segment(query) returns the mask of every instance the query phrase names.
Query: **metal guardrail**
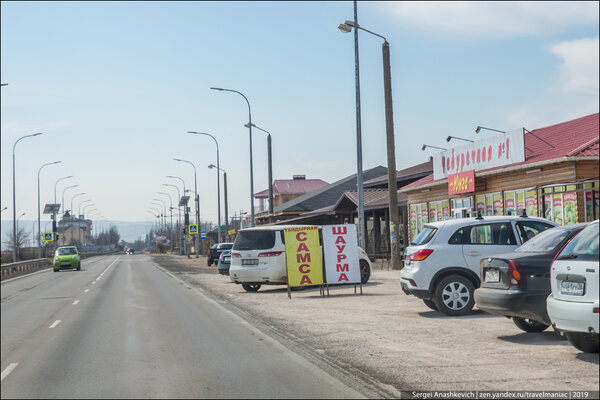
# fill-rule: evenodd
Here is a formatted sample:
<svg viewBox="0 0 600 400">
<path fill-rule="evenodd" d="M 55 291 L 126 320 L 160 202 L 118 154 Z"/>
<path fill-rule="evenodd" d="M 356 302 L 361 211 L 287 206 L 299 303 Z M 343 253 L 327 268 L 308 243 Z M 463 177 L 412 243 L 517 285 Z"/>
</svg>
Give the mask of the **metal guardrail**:
<svg viewBox="0 0 600 400">
<path fill-rule="evenodd" d="M 10 277 L 13 277 L 52 267 L 51 259 L 47 258 L 43 258 L 41 259 L 36 259 L 5 264 L 1 266 L 1 271 L 0 280 Z M 112 252 L 91 252 L 87 253 L 81 253 L 81 259 L 101 255 L 115 254 Z"/>
<path fill-rule="evenodd" d="M 6 264 L 1 267 L 1 274 L 0 279 L 4 279 L 10 276 L 10 277 L 19 275 L 40 270 L 44 268 L 48 268 L 52 266 L 52 264 L 50 260 L 46 258 L 37 259 L 18 262 Z"/>
</svg>

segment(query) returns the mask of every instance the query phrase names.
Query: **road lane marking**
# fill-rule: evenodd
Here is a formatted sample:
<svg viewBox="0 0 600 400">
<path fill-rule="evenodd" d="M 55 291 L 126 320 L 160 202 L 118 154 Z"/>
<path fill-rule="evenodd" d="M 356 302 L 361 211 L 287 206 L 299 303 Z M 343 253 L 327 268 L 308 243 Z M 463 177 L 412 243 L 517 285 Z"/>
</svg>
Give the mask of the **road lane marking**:
<svg viewBox="0 0 600 400">
<path fill-rule="evenodd" d="M 52 329 L 56 327 L 61 321 L 62 320 L 57 320 L 48 328 L 51 329 Z"/>
<path fill-rule="evenodd" d="M 19 363 L 12 363 L 1 373 L 0 380 L 0 381 L 4 380 L 6 376 L 7 376 L 17 367 Z"/>
<path fill-rule="evenodd" d="M 85 289 L 84 293 L 86 293 L 90 291 L 90 289 Z"/>
<path fill-rule="evenodd" d="M 116 262 L 120 259 L 120 256 L 112 262 L 96 279 L 92 284 L 96 284 L 94 283 L 98 281 L 98 280 L 102 278 L 102 277 L 115 263 Z"/>
<path fill-rule="evenodd" d="M 73 305 L 77 305 L 80 301 L 81 300 L 75 300 L 73 303 Z"/>
</svg>

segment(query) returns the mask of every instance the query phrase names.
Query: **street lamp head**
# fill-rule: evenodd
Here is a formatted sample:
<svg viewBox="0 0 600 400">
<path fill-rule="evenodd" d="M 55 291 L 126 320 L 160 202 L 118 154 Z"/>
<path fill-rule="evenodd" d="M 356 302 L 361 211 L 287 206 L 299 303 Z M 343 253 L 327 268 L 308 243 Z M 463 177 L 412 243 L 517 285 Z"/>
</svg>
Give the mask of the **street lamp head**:
<svg viewBox="0 0 600 400">
<path fill-rule="evenodd" d="M 452 136 L 448 136 L 446 139 L 447 143 L 448 142 L 452 139 Z"/>
<path fill-rule="evenodd" d="M 355 25 L 354 21 L 345 20 L 344 24 L 349 26 L 351 27 L 355 27 Z"/>
<path fill-rule="evenodd" d="M 209 164 L 211 165 L 208 165 L 208 168 L 212 169 L 217 167 L 213 164 Z"/>
<path fill-rule="evenodd" d="M 481 129 L 480 125 L 479 127 L 478 125 L 475 130 L 475 133 L 479 133 Z"/>
<path fill-rule="evenodd" d="M 211 87 L 210 89 L 213 90 L 224 91 L 224 89 L 222 88 Z"/>
<path fill-rule="evenodd" d="M 425 145 L 422 145 L 422 151 L 424 151 L 426 149 L 427 145 L 423 144 Z"/>
<path fill-rule="evenodd" d="M 179 161 L 183 161 L 181 159 L 175 158 L 172 160 Z"/>
<path fill-rule="evenodd" d="M 34 134 L 33 133 L 32 137 L 41 135 L 44 133 L 39 132 Z"/>
<path fill-rule="evenodd" d="M 345 23 L 341 24 L 339 24 L 338 27 L 339 30 L 344 33 L 348 33 L 352 31 L 352 26 L 348 25 Z"/>
</svg>

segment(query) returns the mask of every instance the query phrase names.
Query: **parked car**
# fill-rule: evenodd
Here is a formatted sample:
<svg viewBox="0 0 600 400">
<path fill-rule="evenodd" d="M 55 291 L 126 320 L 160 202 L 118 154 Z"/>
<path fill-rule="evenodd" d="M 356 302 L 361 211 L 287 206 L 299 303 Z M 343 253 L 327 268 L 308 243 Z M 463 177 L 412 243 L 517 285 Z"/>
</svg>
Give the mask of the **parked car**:
<svg viewBox="0 0 600 400">
<path fill-rule="evenodd" d="M 579 350 L 588 353 L 598 353 L 600 348 L 599 337 L 599 267 L 599 222 L 597 220 L 591 223 L 572 240 L 560 253 L 551 266 L 551 293 L 547 299 L 547 307 L 552 326 L 564 332 L 570 343 Z"/>
<path fill-rule="evenodd" d="M 225 250 L 220 254 L 218 262 L 218 272 L 223 275 L 229 275 L 230 262 L 231 256 L 231 250 Z"/>
<path fill-rule="evenodd" d="M 63 246 L 58 248 L 55 252 L 53 259 L 53 267 L 55 273 L 62 269 L 75 269 L 80 270 L 81 268 L 80 254 L 76 246 Z"/>
<path fill-rule="evenodd" d="M 480 275 L 482 279 L 481 287 L 474 291 L 475 304 L 478 308 L 489 313 L 502 315 L 512 319 L 516 326 L 527 332 L 541 332 L 548 328 L 551 324 L 546 307 L 546 299 L 551 292 L 550 277 L 550 267 L 555 257 L 564 246 L 588 224 L 573 224 L 549 229 L 531 239 L 511 253 L 505 253 L 482 259 L 480 263 L 481 267 Z"/>
<path fill-rule="evenodd" d="M 259 227 L 243 229 L 238 232 L 232 249 L 229 273 L 231 281 L 241 285 L 247 291 L 258 291 L 262 284 L 273 285 L 287 284 L 286 258 L 284 236 L 284 228 L 303 227 L 298 225 L 280 225 L 276 226 Z M 359 247 L 358 249 L 361 280 L 363 284 L 368 282 L 371 272 L 371 263 L 365 251 Z M 249 264 L 254 266 L 249 268 Z"/>
<path fill-rule="evenodd" d="M 210 266 L 214 263 L 217 263 L 220 255 L 223 250 L 230 249 L 233 247 L 233 243 L 230 243 L 224 242 L 222 243 L 218 243 L 214 244 L 209 248 L 208 255 L 208 266 Z"/>
<path fill-rule="evenodd" d="M 464 315 L 470 312 L 474 304 L 474 290 L 480 286 L 480 259 L 512 251 L 538 233 L 557 226 L 554 222 L 539 218 L 522 216 L 491 216 L 484 217 L 455 219 L 425 224 L 424 228 L 407 248 L 404 257 L 405 264 L 401 272 L 401 288 L 408 295 L 414 295 L 422 300 L 430 308 L 451 316 Z"/>
</svg>

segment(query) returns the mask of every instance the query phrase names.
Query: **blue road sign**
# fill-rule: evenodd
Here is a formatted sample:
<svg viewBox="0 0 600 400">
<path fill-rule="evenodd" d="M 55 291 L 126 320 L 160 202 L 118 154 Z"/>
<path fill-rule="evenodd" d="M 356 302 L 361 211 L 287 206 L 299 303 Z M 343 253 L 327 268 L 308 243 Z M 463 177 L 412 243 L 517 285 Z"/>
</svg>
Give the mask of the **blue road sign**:
<svg viewBox="0 0 600 400">
<path fill-rule="evenodd" d="M 206 231 L 202 231 L 201 234 L 201 239 L 206 239 Z"/>
<path fill-rule="evenodd" d="M 189 227 L 189 234 L 198 234 L 198 225 L 196 224 L 190 224 Z"/>
<path fill-rule="evenodd" d="M 53 232 L 44 232 L 44 241 L 48 242 L 49 241 L 53 241 Z"/>
</svg>

